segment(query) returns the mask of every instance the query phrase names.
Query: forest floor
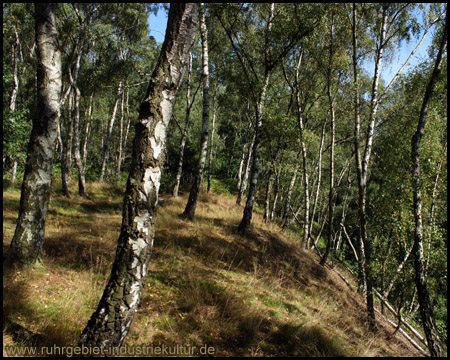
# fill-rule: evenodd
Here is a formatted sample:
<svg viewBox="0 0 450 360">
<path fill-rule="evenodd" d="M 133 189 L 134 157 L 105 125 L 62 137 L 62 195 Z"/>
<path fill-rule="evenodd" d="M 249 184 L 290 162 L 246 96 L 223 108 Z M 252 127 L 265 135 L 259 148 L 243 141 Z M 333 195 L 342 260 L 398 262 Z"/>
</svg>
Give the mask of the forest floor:
<svg viewBox="0 0 450 360">
<path fill-rule="evenodd" d="M 236 229 L 242 216 L 242 209 L 236 205 L 234 197 L 213 192 L 208 195 L 201 193 L 194 222 L 181 219 L 188 193 L 177 198 L 167 195 L 158 213 L 156 236 L 145 289 L 140 304 L 124 346 L 129 355 L 153 355 L 279 356 L 421 356 L 418 352 L 391 326 L 380 319 L 376 333 L 369 332 L 366 322 L 365 305 L 350 274 L 335 264 L 334 269 L 320 266 L 316 253 L 300 250 L 296 239 L 283 233 L 276 225 L 265 224 L 258 212 L 254 212 L 250 234 L 245 237 L 238 235 Z M 124 186 L 90 183 L 88 187 L 92 200 L 87 200 L 75 195 L 66 199 L 58 191 L 52 192 L 47 221 L 43 260 L 44 265 L 16 272 L 3 270 L 3 356 L 13 356 L 11 348 L 23 349 L 23 356 L 30 356 L 33 349 L 44 349 L 55 356 L 56 348 L 76 346 L 80 334 L 97 305 L 107 282 L 120 228 Z M 11 187 L 3 192 L 3 255 L 7 252 L 14 231 L 19 205 L 20 187 Z M 334 270 L 338 271 L 350 281 L 349 287 Z"/>
</svg>

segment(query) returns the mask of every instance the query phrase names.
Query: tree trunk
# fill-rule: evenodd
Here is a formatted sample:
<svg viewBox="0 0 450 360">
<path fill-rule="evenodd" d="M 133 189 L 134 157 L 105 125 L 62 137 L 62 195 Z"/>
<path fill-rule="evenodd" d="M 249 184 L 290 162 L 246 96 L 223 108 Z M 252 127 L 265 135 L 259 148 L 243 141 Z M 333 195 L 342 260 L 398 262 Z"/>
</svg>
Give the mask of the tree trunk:
<svg viewBox="0 0 450 360">
<path fill-rule="evenodd" d="M 96 311 L 89 321 L 80 338 L 80 345 L 91 347 L 101 347 L 110 355 L 115 355 L 124 341 L 138 307 L 147 272 L 147 267 L 153 245 L 155 229 L 156 208 L 162 168 L 164 163 L 164 154 L 167 129 L 172 115 L 174 103 L 187 62 L 188 54 L 194 40 L 198 16 L 198 5 L 194 3 L 171 3 L 165 39 L 158 62 L 152 75 L 146 96 L 141 106 L 138 123 L 136 124 L 131 167 L 127 183 L 123 207 L 123 219 L 115 259 L 113 264 L 110 278 Z"/>
<path fill-rule="evenodd" d="M 18 66 L 17 61 L 18 52 L 20 45 L 19 38 L 17 32 L 17 30 L 14 25 L 15 42 L 11 50 L 11 58 L 13 66 L 13 76 L 14 84 L 13 88 L 11 92 L 10 103 L 9 107 L 11 112 L 15 111 L 16 105 L 17 94 L 19 89 Z M 16 180 L 18 162 L 17 159 L 13 159 L 13 168 L 11 178 L 11 184 L 14 184 Z"/>
<path fill-rule="evenodd" d="M 209 148 L 209 159 L 208 168 L 207 189 L 207 193 L 210 193 L 211 181 L 212 162 L 213 152 L 214 139 L 215 127 L 216 110 L 215 103 L 216 105 L 216 100 L 217 84 L 214 91 L 213 100 L 213 106 L 212 125 L 211 134 Z"/>
<path fill-rule="evenodd" d="M 123 90 L 123 82 L 122 79 L 119 83 L 116 96 L 115 102 L 113 107 L 113 111 L 108 125 L 106 137 L 103 148 L 103 156 L 101 170 L 100 174 L 99 181 L 103 182 L 106 171 L 109 157 L 110 145 L 113 127 L 115 120 L 118 104 L 121 94 Z"/>
<path fill-rule="evenodd" d="M 271 223 L 272 223 L 274 219 L 278 201 L 280 190 L 280 175 L 281 169 L 278 170 L 278 172 L 275 168 L 275 180 L 274 193 L 274 197 L 270 213 L 270 217 L 269 219 Z"/>
<path fill-rule="evenodd" d="M 258 179 L 261 146 L 262 120 L 265 100 L 272 68 L 268 68 L 268 63 L 270 56 L 270 48 L 266 38 L 265 57 L 266 61 L 264 82 L 256 108 L 255 140 L 253 147 L 253 156 L 250 188 L 242 220 L 238 227 L 238 232 L 244 236 L 248 231 L 250 226 L 255 199 Z M 272 24 L 274 17 L 274 10 L 275 4 L 271 2 L 271 8 L 267 26 L 269 34 L 271 32 Z"/>
<path fill-rule="evenodd" d="M 357 63 L 357 36 L 356 21 L 357 15 L 356 10 L 356 4 L 353 4 L 352 25 L 352 41 L 353 49 L 352 58 L 354 81 L 354 106 L 355 116 L 354 137 L 354 141 L 356 165 L 359 196 L 359 205 L 358 209 L 360 221 L 360 233 L 357 245 L 358 245 L 358 252 L 359 256 L 358 269 L 359 285 L 363 290 L 363 295 L 365 295 L 367 287 L 366 283 L 365 270 L 364 241 L 363 241 L 365 225 L 364 213 L 362 213 L 363 198 L 362 197 L 363 192 L 361 156 L 360 149 L 360 109 L 359 86 Z"/>
<path fill-rule="evenodd" d="M 9 107 L 12 112 L 15 111 L 17 95 L 19 88 L 18 67 L 17 62 L 18 50 L 20 45 L 16 27 L 14 25 L 15 41 L 15 42 L 11 50 L 11 58 L 13 66 L 13 81 L 14 85 L 12 90 L 11 93 L 10 101 L 10 105 Z"/>
<path fill-rule="evenodd" d="M 298 173 L 298 171 L 295 167 L 293 175 L 290 182 L 286 196 L 284 209 L 283 220 L 283 226 L 282 228 L 284 232 L 286 232 L 288 227 L 289 221 L 289 217 L 291 202 L 292 193 L 295 185 L 296 180 Z"/>
<path fill-rule="evenodd" d="M 207 154 L 207 147 L 208 143 L 210 102 L 209 89 L 209 74 L 208 51 L 207 30 L 206 25 L 204 4 L 200 4 L 200 27 L 202 46 L 202 65 L 203 69 L 202 73 L 203 83 L 203 111 L 202 115 L 203 119 L 200 147 L 200 154 L 196 177 L 192 186 L 187 204 L 183 214 L 183 216 L 191 220 L 193 220 L 201 188 L 203 177 Z"/>
<path fill-rule="evenodd" d="M 247 143 L 245 141 L 242 145 L 241 159 L 240 162 L 237 177 L 237 188 L 240 189 L 242 180 L 242 174 L 243 166 L 245 162 L 245 156 L 247 147 Z"/>
<path fill-rule="evenodd" d="M 72 87 L 75 94 L 74 103 L 74 120 L 73 124 L 74 130 L 74 154 L 75 164 L 77 168 L 78 172 L 79 188 L 79 195 L 83 197 L 89 197 L 86 191 L 85 170 L 81 158 L 81 153 L 80 149 L 81 145 L 80 134 L 80 102 L 81 94 L 77 82 L 79 70 L 81 66 L 81 61 L 83 54 L 83 49 L 81 49 L 78 54 L 75 67 L 72 83 Z"/>
<path fill-rule="evenodd" d="M 76 86 L 75 93 L 76 91 L 75 102 L 75 115 L 74 130 L 75 134 L 74 139 L 75 145 L 74 152 L 75 164 L 78 170 L 79 190 L 79 195 L 86 198 L 90 198 L 86 191 L 85 168 L 82 161 L 80 148 L 81 146 L 81 142 L 79 134 L 80 132 L 80 96 L 81 98 L 80 90 Z"/>
<path fill-rule="evenodd" d="M 274 177 L 273 176 L 273 169 L 274 165 L 272 165 L 269 171 L 268 177 L 268 181 L 266 191 L 265 203 L 264 210 L 264 215 L 263 217 L 265 223 L 269 222 L 270 218 L 270 197 L 273 190 Z"/>
<path fill-rule="evenodd" d="M 124 110 L 124 101 L 125 93 L 126 92 L 122 91 L 121 108 L 121 114 L 119 124 L 119 141 L 118 145 L 119 145 L 117 161 L 116 176 L 116 178 L 119 178 L 121 169 L 122 156 L 123 146 L 123 130 Z"/>
<path fill-rule="evenodd" d="M 62 194 L 67 197 L 70 197 L 69 186 L 70 169 L 72 164 L 72 151 L 73 129 L 73 125 L 71 112 L 72 104 L 72 93 L 73 92 L 69 91 L 69 106 L 68 104 L 69 109 L 68 114 L 67 129 L 66 142 L 65 140 L 64 152 L 61 156 L 61 170 L 62 190 Z"/>
<path fill-rule="evenodd" d="M 30 264 L 39 259 L 44 241 L 45 223 L 49 201 L 52 176 L 53 158 L 56 144 L 59 113 L 60 108 L 59 103 L 62 82 L 61 59 L 58 43 L 56 23 L 56 4 L 36 3 L 35 8 L 35 22 L 37 50 L 37 111 L 33 121 L 33 126 L 28 149 L 28 153 L 21 195 L 19 214 L 15 233 L 10 245 L 9 254 L 10 260 L 15 263 Z"/>
<path fill-rule="evenodd" d="M 236 202 L 236 204 L 240 206 L 241 201 L 243 195 L 247 188 L 249 174 L 250 172 L 252 161 L 253 149 L 255 141 L 256 135 L 254 132 L 251 142 L 248 147 L 247 161 L 245 170 L 244 175 L 240 184 L 238 196 Z"/>
<path fill-rule="evenodd" d="M 296 91 L 296 98 L 298 114 L 298 121 L 300 133 L 301 146 L 302 160 L 303 165 L 304 195 L 305 206 L 304 211 L 305 211 L 304 218 L 304 234 L 303 238 L 302 247 L 305 249 L 309 248 L 310 231 L 309 218 L 310 199 L 309 192 L 309 179 L 307 165 L 307 153 L 306 144 L 304 138 L 303 110 L 301 106 L 299 84 L 299 72 L 302 59 L 303 48 L 300 53 L 299 58 L 296 69 L 296 82 L 297 86 Z"/>
<path fill-rule="evenodd" d="M 445 18 L 445 25 L 443 34 L 432 75 L 426 89 L 419 117 L 418 126 L 416 131 L 411 140 L 411 146 L 413 197 L 413 205 L 415 225 L 414 238 L 414 249 L 415 279 L 420 307 L 420 312 L 424 330 L 431 356 L 444 356 L 444 353 L 433 316 L 433 310 L 426 281 L 424 266 L 423 237 L 422 210 L 420 172 L 420 157 L 419 148 L 422 137 L 424 133 L 428 105 L 437 80 L 440 74 L 444 56 L 443 55 L 447 42 L 447 22 Z"/>
<path fill-rule="evenodd" d="M 330 129 L 331 134 L 330 147 L 330 178 L 329 201 L 329 217 L 328 240 L 325 252 L 321 260 L 320 264 L 324 266 L 326 262 L 332 248 L 333 244 L 333 231 L 334 209 L 334 205 L 333 201 L 334 195 L 334 168 L 335 134 L 335 112 L 333 99 L 331 91 L 332 62 L 333 52 L 333 38 L 334 32 L 333 13 L 331 16 L 331 38 L 330 45 L 329 62 L 327 78 L 327 87 L 328 97 L 330 105 L 331 120 Z"/>
<path fill-rule="evenodd" d="M 255 200 L 259 171 L 259 166 L 261 146 L 261 136 L 262 118 L 265 100 L 266 92 L 269 84 L 270 72 L 266 73 L 265 81 L 259 101 L 257 108 L 254 141 L 252 155 L 253 155 L 251 171 L 251 179 L 249 192 L 242 220 L 238 227 L 239 234 L 246 234 L 249 229 L 252 216 L 253 207 Z"/>
<path fill-rule="evenodd" d="M 327 120 L 325 119 L 323 124 L 322 127 L 322 132 L 321 141 L 319 149 L 319 154 L 317 166 L 317 182 L 316 189 L 313 206 L 312 211 L 310 218 L 310 227 L 309 231 L 312 235 L 312 231 L 316 212 L 318 200 L 320 193 L 321 186 L 322 172 L 322 159 L 323 147 L 325 136 L 325 132 Z"/>
<path fill-rule="evenodd" d="M 189 53 L 188 76 L 187 80 L 186 107 L 186 118 L 185 127 L 181 137 L 179 149 L 179 159 L 173 192 L 173 196 L 176 197 L 178 196 L 180 182 L 181 180 L 184 152 L 188 131 L 190 123 L 190 112 L 192 105 L 190 99 L 191 76 L 192 70 L 192 53 Z"/>
<path fill-rule="evenodd" d="M 92 93 L 90 97 L 90 100 L 86 118 L 87 120 L 85 131 L 85 136 L 83 145 L 82 150 L 82 158 L 83 168 L 86 169 L 87 159 L 88 148 L 90 131 L 91 131 L 91 125 L 93 118 L 93 99 L 94 93 Z"/>
</svg>

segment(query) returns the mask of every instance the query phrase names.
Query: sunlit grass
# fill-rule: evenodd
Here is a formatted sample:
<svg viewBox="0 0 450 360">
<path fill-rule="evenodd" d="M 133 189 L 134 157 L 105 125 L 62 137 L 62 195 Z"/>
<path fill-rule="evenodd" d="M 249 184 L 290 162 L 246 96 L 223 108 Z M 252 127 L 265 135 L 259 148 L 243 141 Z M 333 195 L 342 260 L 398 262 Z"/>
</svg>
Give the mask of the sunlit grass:
<svg viewBox="0 0 450 360">
<path fill-rule="evenodd" d="M 213 346 L 217 356 L 409 356 L 418 355 L 402 342 L 387 339 L 388 332 L 382 331 L 373 335 L 366 328 L 363 300 L 333 272 L 319 266 L 315 253 L 300 250 L 298 237 L 294 234 L 286 235 L 274 224 L 266 224 L 259 213 L 253 214 L 252 229 L 247 237 L 240 236 L 236 231 L 244 208 L 236 206 L 234 197 L 213 191 L 208 195 L 202 191 L 193 222 L 180 218 L 187 200 L 187 194 L 176 198 L 166 195 L 164 203 L 158 210 L 156 238 L 145 289 L 142 294 L 140 305 L 126 340 L 127 345 L 147 346 L 152 345 Z M 73 346 L 97 305 L 107 281 L 114 256 L 121 222 L 122 187 L 97 183 L 88 184 L 91 201 L 76 195 L 76 185 L 71 183 L 71 199 L 63 198 L 57 189 L 52 194 L 47 222 L 43 258 L 44 266 L 4 274 L 4 312 L 11 322 L 19 324 L 38 336 L 38 346 Z M 11 187 L 4 194 L 3 246 L 5 253 L 12 237 L 21 191 Z M 3 332 L 4 345 L 30 345 L 10 331 L 6 325 Z"/>
</svg>

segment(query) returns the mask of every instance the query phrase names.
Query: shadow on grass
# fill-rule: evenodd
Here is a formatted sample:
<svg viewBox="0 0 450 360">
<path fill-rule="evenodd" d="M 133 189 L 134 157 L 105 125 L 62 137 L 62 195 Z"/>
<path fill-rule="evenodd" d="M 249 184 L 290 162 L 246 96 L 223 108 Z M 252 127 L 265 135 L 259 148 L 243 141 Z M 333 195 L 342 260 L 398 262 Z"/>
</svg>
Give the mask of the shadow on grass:
<svg viewBox="0 0 450 360">
<path fill-rule="evenodd" d="M 25 347 L 31 351 L 35 351 L 34 347 L 38 349 L 45 347 L 50 348 L 54 346 L 69 346 L 67 334 L 72 332 L 72 337 L 77 337 L 77 330 L 73 329 L 67 329 L 67 324 L 58 321 L 36 330 L 28 328 L 19 323 L 32 324 L 39 323 L 45 315 L 36 309 L 30 302 L 26 300 L 29 295 L 29 289 L 30 283 L 27 278 L 21 279 L 16 278 L 17 274 L 12 271 L 7 271 L 4 280 L 3 313 L 3 330 L 4 334 L 10 335 L 15 344 L 11 347 Z M 33 269 L 21 270 L 24 271 L 40 271 Z"/>
<path fill-rule="evenodd" d="M 311 278 L 320 283 L 329 281 L 327 271 L 309 256 L 305 256 L 296 246 L 288 243 L 276 234 L 260 229 L 251 228 L 245 238 L 237 233 L 237 227 L 221 219 L 214 219 L 196 216 L 194 223 L 206 225 L 210 224 L 220 227 L 225 236 L 217 235 L 212 232 L 199 234 L 194 233 L 184 236 L 173 237 L 170 231 L 160 231 L 156 233 L 155 245 L 171 244 L 171 246 L 178 246 L 186 251 L 193 251 L 207 263 L 213 263 L 219 260 L 226 263 L 231 268 L 237 268 L 249 272 L 254 272 L 255 265 L 269 269 L 275 274 L 280 273 L 290 274 L 290 278 L 295 278 L 297 283 L 308 286 Z"/>
<path fill-rule="evenodd" d="M 215 279 L 216 273 L 207 267 L 188 264 L 188 268 L 178 267 L 178 272 L 173 274 L 173 266 L 151 272 L 148 279 L 150 283 L 163 285 L 165 289 L 170 289 L 165 296 L 165 307 L 159 311 L 170 316 L 170 324 L 166 327 L 159 323 L 157 327 L 159 331 L 152 337 L 152 344 L 164 344 L 168 346 L 194 346 L 199 347 L 205 344 L 215 347 L 215 355 L 224 356 L 230 355 L 237 356 L 252 355 L 252 349 L 259 349 L 260 354 L 268 356 L 342 356 L 346 355 L 334 341 L 321 330 L 312 326 L 300 326 L 272 317 L 266 309 L 260 309 L 249 301 L 247 293 L 237 291 L 229 285 Z M 145 309 L 151 309 L 156 301 L 154 297 L 158 290 L 157 285 L 148 287 L 143 295 L 139 316 L 147 319 L 152 315 Z"/>
</svg>

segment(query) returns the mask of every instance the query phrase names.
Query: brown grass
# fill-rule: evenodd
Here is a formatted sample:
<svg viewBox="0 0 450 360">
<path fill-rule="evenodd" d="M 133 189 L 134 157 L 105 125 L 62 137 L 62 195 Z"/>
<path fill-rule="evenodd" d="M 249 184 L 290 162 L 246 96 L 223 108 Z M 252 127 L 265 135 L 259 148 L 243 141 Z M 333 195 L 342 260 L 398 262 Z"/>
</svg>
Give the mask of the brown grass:
<svg viewBox="0 0 450 360">
<path fill-rule="evenodd" d="M 215 355 L 228 356 L 413 356 L 420 355 L 399 337 L 389 338 L 394 329 L 382 325 L 374 335 L 367 329 L 363 302 L 360 296 L 348 287 L 336 273 L 320 266 L 315 253 L 300 250 L 297 238 L 285 236 L 276 225 L 265 224 L 259 214 L 254 213 L 251 230 L 247 237 L 239 236 L 236 230 L 242 215 L 242 208 L 235 205 L 235 198 L 223 195 L 202 193 L 193 222 L 179 218 L 187 201 L 187 195 L 175 198 L 166 195 L 164 206 L 159 208 L 154 252 L 150 261 L 147 285 L 142 295 L 140 306 L 126 341 L 126 346 L 176 345 L 201 347 L 205 345 L 214 347 Z M 9 321 L 3 332 L 4 345 L 73 346 L 96 306 L 106 283 L 113 258 L 121 220 L 122 188 L 92 183 L 90 187 L 93 201 L 74 196 L 68 200 L 53 192 L 48 216 L 44 249 L 44 266 L 18 272 L 5 272 L 4 277 L 4 311 Z M 4 193 L 3 247 L 7 250 L 14 228 L 20 192 L 10 189 Z"/>
</svg>

